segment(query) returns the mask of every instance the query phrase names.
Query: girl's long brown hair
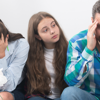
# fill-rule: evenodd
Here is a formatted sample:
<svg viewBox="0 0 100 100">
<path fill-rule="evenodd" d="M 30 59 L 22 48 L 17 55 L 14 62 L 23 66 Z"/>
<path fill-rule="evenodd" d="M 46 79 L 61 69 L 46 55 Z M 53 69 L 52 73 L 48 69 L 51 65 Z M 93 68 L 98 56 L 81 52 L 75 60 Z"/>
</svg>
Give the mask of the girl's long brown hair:
<svg viewBox="0 0 100 100">
<path fill-rule="evenodd" d="M 66 86 L 67 88 L 67 84 L 65 83 L 63 78 L 65 70 L 66 60 L 67 62 L 66 55 L 68 43 L 65 37 L 63 32 L 58 23 L 55 19 L 54 17 L 49 14 L 45 12 L 40 12 L 36 14 L 35 14 L 31 17 L 29 21 L 28 32 L 28 40 L 30 47 L 27 63 L 27 71 L 26 75 L 28 79 L 27 83 L 27 87 L 28 89 L 27 94 L 35 94 L 39 93 L 41 94 L 48 95 L 50 93 L 50 89 L 49 85 L 51 81 L 50 75 L 49 74 L 46 69 L 45 65 L 44 52 L 44 46 L 43 41 L 41 41 L 36 38 L 35 39 L 35 34 L 39 35 L 38 34 L 38 30 L 37 29 L 38 25 L 42 19 L 48 17 L 54 19 L 54 20 L 60 31 L 60 38 L 58 42 L 57 41 L 55 45 L 54 58 L 54 66 L 56 73 L 56 77 L 57 75 L 55 82 L 55 83 L 59 88 L 62 93 L 62 91 Z"/>
<path fill-rule="evenodd" d="M 0 20 L 0 39 L 1 37 L 1 32 L 3 34 L 4 38 L 4 40 L 7 36 L 8 33 L 9 35 L 8 43 L 9 42 L 14 41 L 21 38 L 24 38 L 21 34 L 17 33 L 18 34 L 10 32 L 6 27 L 1 19 Z"/>
</svg>

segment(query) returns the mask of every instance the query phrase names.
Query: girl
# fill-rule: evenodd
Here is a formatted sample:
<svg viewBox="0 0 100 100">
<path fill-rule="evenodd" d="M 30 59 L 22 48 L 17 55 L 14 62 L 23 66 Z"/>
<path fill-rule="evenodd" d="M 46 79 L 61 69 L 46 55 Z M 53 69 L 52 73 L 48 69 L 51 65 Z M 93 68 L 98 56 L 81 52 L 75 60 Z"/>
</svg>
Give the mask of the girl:
<svg viewBox="0 0 100 100">
<path fill-rule="evenodd" d="M 7 81 L 1 86 L 0 84 L 0 100 L 14 100 L 14 99 L 13 95 L 9 92 L 12 92 L 16 87 L 23 79 L 24 78 L 22 73 L 25 63 L 27 59 L 29 49 L 29 45 L 28 43 L 21 34 L 15 34 L 10 32 L 6 27 L 2 21 L 1 19 L 0 22 L 0 69 L 4 69 L 2 71 L 3 75 Z M 5 91 L 7 92 L 4 92 Z"/>
<path fill-rule="evenodd" d="M 65 69 L 66 61 L 66 54 L 68 43 L 65 37 L 63 32 L 55 18 L 49 14 L 45 12 L 40 12 L 36 14 L 35 14 L 31 17 L 29 21 L 28 32 L 28 40 L 30 47 L 27 63 L 27 80 L 28 78 L 27 85 L 27 98 L 31 98 L 28 100 L 40 100 L 55 99 L 59 98 L 61 93 L 63 89 L 67 86 L 63 79 Z"/>
</svg>

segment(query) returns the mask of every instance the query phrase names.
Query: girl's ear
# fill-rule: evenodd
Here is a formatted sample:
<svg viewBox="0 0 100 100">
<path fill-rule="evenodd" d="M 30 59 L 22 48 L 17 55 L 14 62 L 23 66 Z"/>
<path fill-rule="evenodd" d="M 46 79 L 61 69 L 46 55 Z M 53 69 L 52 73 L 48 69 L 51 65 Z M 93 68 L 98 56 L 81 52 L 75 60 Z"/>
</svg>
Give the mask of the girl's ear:
<svg viewBox="0 0 100 100">
<path fill-rule="evenodd" d="M 42 40 L 40 36 L 35 34 L 35 36 L 38 40 Z"/>
<path fill-rule="evenodd" d="M 9 39 L 9 34 L 7 34 L 7 38 Z"/>
</svg>

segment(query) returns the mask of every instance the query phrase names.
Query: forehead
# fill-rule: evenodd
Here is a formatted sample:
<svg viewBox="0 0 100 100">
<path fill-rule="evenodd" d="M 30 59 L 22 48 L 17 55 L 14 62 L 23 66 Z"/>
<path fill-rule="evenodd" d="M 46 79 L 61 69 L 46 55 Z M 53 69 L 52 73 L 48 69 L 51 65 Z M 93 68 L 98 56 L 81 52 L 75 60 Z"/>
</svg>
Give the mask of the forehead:
<svg viewBox="0 0 100 100">
<path fill-rule="evenodd" d="M 48 18 L 43 18 L 38 25 L 38 28 L 41 28 L 49 25 L 55 20 L 51 18 L 46 17 Z"/>
</svg>

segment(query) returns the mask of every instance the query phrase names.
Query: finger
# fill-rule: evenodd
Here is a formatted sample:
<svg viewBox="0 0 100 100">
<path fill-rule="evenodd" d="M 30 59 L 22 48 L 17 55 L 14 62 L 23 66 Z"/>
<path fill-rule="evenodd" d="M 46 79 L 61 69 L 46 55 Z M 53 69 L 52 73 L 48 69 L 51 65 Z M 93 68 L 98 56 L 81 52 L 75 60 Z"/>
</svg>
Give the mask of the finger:
<svg viewBox="0 0 100 100">
<path fill-rule="evenodd" d="M 89 27 L 90 30 L 97 22 L 96 19 Z"/>
<path fill-rule="evenodd" d="M 90 32 L 93 36 L 97 27 L 97 24 L 98 23 L 94 24 L 90 30 L 92 32 Z"/>
<path fill-rule="evenodd" d="M 98 21 L 96 21 L 92 24 L 93 25 L 89 27 L 91 27 L 90 30 L 95 26 L 97 27 Z"/>
</svg>

